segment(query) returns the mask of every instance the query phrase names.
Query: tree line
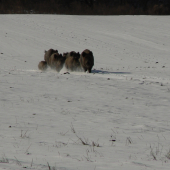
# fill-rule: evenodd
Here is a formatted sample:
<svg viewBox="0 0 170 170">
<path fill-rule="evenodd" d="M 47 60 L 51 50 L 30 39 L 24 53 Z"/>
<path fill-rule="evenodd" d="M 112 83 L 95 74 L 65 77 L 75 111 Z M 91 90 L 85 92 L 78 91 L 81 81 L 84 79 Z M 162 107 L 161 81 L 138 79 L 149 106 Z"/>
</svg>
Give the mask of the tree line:
<svg viewBox="0 0 170 170">
<path fill-rule="evenodd" d="M 166 15 L 170 14 L 170 4 L 169 0 L 0 0 L 0 13 L 3 14 L 28 14 L 32 13 L 39 14 L 59 14 L 80 15 L 155 15 Z"/>
</svg>

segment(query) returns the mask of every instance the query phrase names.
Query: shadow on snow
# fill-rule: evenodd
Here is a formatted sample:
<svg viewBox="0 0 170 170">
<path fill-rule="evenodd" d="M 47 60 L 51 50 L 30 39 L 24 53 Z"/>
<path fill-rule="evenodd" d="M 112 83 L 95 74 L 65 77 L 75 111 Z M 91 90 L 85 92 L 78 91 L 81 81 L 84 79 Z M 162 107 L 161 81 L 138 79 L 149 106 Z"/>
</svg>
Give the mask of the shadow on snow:
<svg viewBox="0 0 170 170">
<path fill-rule="evenodd" d="M 97 69 L 93 70 L 92 69 L 92 73 L 105 74 L 132 74 L 129 72 L 113 72 L 101 70 L 95 70 Z"/>
</svg>

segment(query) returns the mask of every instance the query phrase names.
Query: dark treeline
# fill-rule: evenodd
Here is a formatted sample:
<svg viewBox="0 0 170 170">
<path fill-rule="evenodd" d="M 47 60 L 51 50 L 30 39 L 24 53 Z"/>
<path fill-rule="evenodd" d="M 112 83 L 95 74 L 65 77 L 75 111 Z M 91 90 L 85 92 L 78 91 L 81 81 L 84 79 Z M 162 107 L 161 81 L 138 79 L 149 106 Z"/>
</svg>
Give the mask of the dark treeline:
<svg viewBox="0 0 170 170">
<path fill-rule="evenodd" d="M 0 0 L 0 13 L 3 14 L 28 14 L 32 13 L 39 14 L 60 14 L 81 15 L 169 15 L 170 13 L 170 0 Z"/>
</svg>

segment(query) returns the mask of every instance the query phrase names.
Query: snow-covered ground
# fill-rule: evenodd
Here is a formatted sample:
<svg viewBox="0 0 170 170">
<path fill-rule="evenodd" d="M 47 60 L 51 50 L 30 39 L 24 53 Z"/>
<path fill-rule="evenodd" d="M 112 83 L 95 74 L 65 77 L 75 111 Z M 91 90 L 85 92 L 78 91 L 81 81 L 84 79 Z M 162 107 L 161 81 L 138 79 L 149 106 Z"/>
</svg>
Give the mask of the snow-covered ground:
<svg viewBox="0 0 170 170">
<path fill-rule="evenodd" d="M 15 170 L 25 169 L 52 170 L 141 170 L 145 169 L 164 170 L 169 170 L 170 164 L 170 47 L 170 16 L 75 16 L 53 15 L 0 15 L 0 169 Z M 45 72 L 39 71 L 37 65 L 43 59 L 44 51 L 50 48 L 58 49 L 60 53 L 72 51 L 81 52 L 85 49 L 89 49 L 93 51 L 95 63 L 91 74 L 80 72 L 70 72 L 70 74 L 63 74 L 68 70 L 64 69 L 59 73 L 49 69 Z"/>
</svg>

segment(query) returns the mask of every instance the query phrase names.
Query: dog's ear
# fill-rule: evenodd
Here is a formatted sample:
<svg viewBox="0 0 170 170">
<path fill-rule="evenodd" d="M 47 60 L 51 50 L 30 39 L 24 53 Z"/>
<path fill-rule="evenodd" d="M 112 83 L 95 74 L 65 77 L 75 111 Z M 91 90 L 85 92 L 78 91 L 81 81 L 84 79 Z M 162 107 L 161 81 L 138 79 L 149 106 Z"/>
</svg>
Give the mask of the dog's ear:
<svg viewBox="0 0 170 170">
<path fill-rule="evenodd" d="M 47 51 L 45 49 L 44 51 L 45 55 Z"/>
</svg>

